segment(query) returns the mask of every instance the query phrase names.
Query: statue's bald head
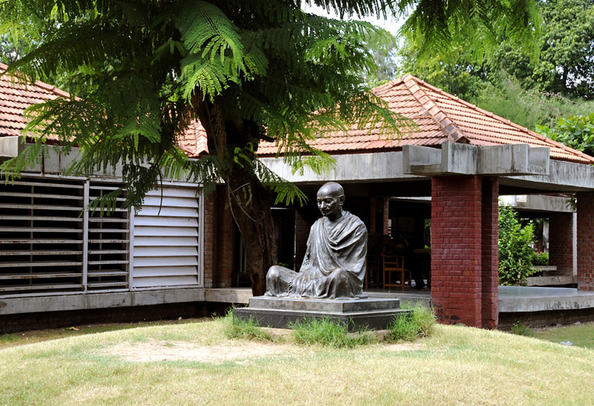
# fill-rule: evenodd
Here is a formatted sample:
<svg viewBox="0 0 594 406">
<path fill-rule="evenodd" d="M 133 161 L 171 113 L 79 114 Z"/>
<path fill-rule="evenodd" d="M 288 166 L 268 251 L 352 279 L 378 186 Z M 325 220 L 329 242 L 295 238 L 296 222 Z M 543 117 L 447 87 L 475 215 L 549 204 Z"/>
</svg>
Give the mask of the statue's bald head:
<svg viewBox="0 0 594 406">
<path fill-rule="evenodd" d="M 335 182 L 328 182 L 319 189 L 317 195 L 317 199 L 318 207 L 322 214 L 332 220 L 336 220 L 342 216 L 342 206 L 345 199 L 344 190 L 342 186 Z"/>
<path fill-rule="evenodd" d="M 343 197 L 344 199 L 344 190 L 342 186 L 338 183 L 336 182 L 326 182 L 318 191 L 318 195 L 323 194 L 330 194 L 339 197 Z"/>
</svg>

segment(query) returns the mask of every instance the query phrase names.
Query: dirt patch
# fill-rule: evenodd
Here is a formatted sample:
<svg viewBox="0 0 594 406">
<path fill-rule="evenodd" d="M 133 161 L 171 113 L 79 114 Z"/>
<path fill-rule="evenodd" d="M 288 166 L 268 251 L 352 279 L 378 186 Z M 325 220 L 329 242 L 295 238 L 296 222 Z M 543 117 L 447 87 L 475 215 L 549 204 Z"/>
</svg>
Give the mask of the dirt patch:
<svg viewBox="0 0 594 406">
<path fill-rule="evenodd" d="M 105 354 L 119 357 L 127 361 L 134 362 L 181 361 L 193 361 L 217 364 L 228 362 L 242 363 L 249 360 L 273 355 L 288 354 L 294 353 L 294 348 L 288 344 L 275 344 L 247 341 L 243 342 L 239 345 L 219 345 L 207 346 L 178 341 L 174 342 L 168 341 L 157 342 L 153 341 L 150 342 L 122 343 L 110 348 Z M 424 349 L 423 344 L 409 343 L 400 344 L 385 344 L 382 349 L 395 352 L 402 351 L 412 351 Z"/>
<path fill-rule="evenodd" d="M 163 341 L 161 342 L 131 343 L 125 343 L 119 344 L 109 349 L 108 354 L 120 357 L 127 361 L 136 362 L 177 361 L 194 361 L 218 364 L 229 361 L 241 362 L 250 359 L 259 358 L 271 355 L 275 355 L 292 352 L 289 345 L 270 344 L 255 342 L 245 342 L 238 346 L 224 345 L 205 346 L 184 342 L 177 342 Z"/>
</svg>

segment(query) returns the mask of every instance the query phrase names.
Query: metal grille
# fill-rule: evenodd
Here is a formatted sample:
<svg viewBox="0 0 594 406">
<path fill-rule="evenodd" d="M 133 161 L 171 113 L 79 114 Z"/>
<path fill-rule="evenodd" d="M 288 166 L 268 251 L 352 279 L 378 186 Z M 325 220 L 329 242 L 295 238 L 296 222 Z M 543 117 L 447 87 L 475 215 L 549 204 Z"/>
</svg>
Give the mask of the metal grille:
<svg viewBox="0 0 594 406">
<path fill-rule="evenodd" d="M 37 179 L 0 184 L 0 293 L 54 291 L 75 291 L 84 289 L 83 279 L 84 223 L 80 214 L 84 206 L 84 183 L 73 181 Z"/>
<path fill-rule="evenodd" d="M 122 208 L 124 197 L 118 197 L 116 201 L 116 207 L 114 211 L 104 214 L 98 210 L 88 214 L 88 246 L 87 290 L 93 290 L 128 288 L 129 215 L 127 210 Z M 91 182 L 89 188 L 89 200 L 103 196 L 117 189 L 117 186 L 108 184 Z"/>
</svg>

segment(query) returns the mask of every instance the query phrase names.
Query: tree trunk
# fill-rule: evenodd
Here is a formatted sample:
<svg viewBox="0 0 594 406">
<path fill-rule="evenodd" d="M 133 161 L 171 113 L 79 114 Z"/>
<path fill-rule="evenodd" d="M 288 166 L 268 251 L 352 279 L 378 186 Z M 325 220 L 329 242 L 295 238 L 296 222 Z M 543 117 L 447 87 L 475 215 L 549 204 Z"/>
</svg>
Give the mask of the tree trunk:
<svg viewBox="0 0 594 406">
<path fill-rule="evenodd" d="M 195 105 L 198 106 L 197 113 L 208 135 L 210 153 L 216 154 L 229 165 L 221 169 L 220 175 L 227 185 L 229 208 L 238 227 L 245 250 L 247 270 L 250 278 L 253 296 L 262 296 L 266 290 L 266 283 L 265 279 L 268 268 L 277 262 L 277 252 L 271 208 L 273 201 L 273 192 L 263 185 L 254 172 L 252 166 L 245 162 L 237 163 L 232 152 L 236 147 L 244 149 L 250 144 L 256 150 L 261 129 L 252 122 L 241 120 L 225 120 L 220 103 L 202 103 L 198 93 Z M 256 154 L 250 149 L 246 149 L 245 154 Z"/>
<path fill-rule="evenodd" d="M 229 173 L 226 180 L 229 196 L 230 208 L 241 235 L 241 239 L 245 248 L 246 264 L 251 283 L 253 296 L 262 296 L 266 290 L 265 276 L 268 268 L 276 263 L 277 257 L 277 250 L 274 232 L 274 225 L 271 212 L 273 197 L 271 191 L 261 184 L 258 178 L 250 171 L 235 165 Z"/>
</svg>

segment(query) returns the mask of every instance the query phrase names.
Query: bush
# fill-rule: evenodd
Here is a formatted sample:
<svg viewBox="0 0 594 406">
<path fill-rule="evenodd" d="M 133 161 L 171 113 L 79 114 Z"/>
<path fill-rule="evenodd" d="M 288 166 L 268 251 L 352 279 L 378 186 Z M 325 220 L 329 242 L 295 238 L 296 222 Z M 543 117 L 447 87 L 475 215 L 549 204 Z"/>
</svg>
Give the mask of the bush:
<svg viewBox="0 0 594 406">
<path fill-rule="evenodd" d="M 547 252 L 534 252 L 532 263 L 534 265 L 542 266 L 546 266 L 549 265 L 549 253 Z"/>
<path fill-rule="evenodd" d="M 521 225 L 516 216 L 516 212 L 512 207 L 506 206 L 499 206 L 499 236 L 498 240 L 499 254 L 499 284 L 511 286 L 516 285 L 525 285 L 527 277 L 535 272 L 532 268 L 533 262 L 534 252 L 531 247 L 534 235 L 534 228 L 531 222 L 524 226 Z"/>
<path fill-rule="evenodd" d="M 378 341 L 377 335 L 369 331 L 365 330 L 354 333 L 348 333 L 345 325 L 327 318 L 319 319 L 307 319 L 291 324 L 292 334 L 295 342 L 299 344 L 312 345 L 317 344 L 339 348 L 352 348 L 356 346 L 374 343 Z"/>
<path fill-rule="evenodd" d="M 389 327 L 389 332 L 386 337 L 386 341 L 413 341 L 419 338 L 430 336 L 436 321 L 435 316 L 429 308 L 421 305 L 417 305 L 411 308 L 411 313 L 403 316 L 396 316 Z"/>
</svg>

